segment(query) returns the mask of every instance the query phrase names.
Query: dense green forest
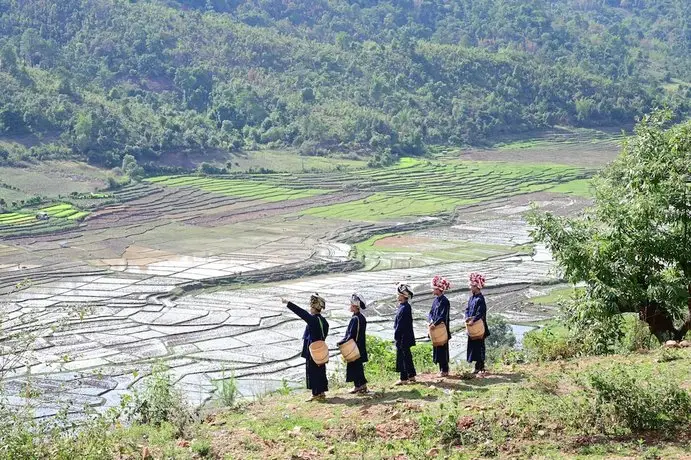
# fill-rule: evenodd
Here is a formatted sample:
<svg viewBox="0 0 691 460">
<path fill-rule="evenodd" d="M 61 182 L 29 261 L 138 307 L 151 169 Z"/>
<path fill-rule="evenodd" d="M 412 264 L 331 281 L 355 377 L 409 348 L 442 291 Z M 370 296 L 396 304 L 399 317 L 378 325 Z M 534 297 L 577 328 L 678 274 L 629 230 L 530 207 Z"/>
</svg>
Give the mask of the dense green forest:
<svg viewBox="0 0 691 460">
<path fill-rule="evenodd" d="M 691 5 L 685 0 L 285 0 L 182 0 L 178 1 L 94 0 L 0 0 L 0 141 L 0 163 L 16 163 L 22 158 L 80 157 L 105 166 L 118 165 L 125 154 L 132 154 L 142 163 L 165 161 L 166 155 L 200 151 L 293 147 L 310 156 L 338 151 L 374 155 L 375 164 L 401 154 L 421 155 L 429 145 L 484 144 L 499 136 L 559 125 L 582 126 L 615 126 L 627 124 L 656 106 L 667 105 L 678 118 L 689 117 L 691 93 Z"/>
</svg>

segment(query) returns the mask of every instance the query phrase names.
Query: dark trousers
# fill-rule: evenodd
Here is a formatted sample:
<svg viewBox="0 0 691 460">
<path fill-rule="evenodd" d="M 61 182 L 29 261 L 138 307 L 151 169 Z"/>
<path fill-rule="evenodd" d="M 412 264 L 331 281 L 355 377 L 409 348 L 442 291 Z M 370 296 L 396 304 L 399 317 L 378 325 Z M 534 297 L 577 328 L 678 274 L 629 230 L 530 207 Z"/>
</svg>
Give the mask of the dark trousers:
<svg viewBox="0 0 691 460">
<path fill-rule="evenodd" d="M 475 364 L 475 370 L 478 371 L 484 371 L 485 369 L 485 362 L 483 361 L 476 361 Z"/>
<path fill-rule="evenodd" d="M 400 380 L 407 380 L 416 376 L 416 372 L 410 347 L 401 346 L 397 346 L 397 366 L 396 370 L 400 373 Z"/>
<path fill-rule="evenodd" d="M 319 366 L 310 357 L 306 359 L 306 384 L 307 388 L 312 390 L 312 395 L 318 395 L 328 390 L 328 381 L 326 371 L 326 366 L 324 365 Z"/>
<path fill-rule="evenodd" d="M 364 370 L 364 363 L 359 359 L 353 362 L 347 363 L 346 370 L 346 382 L 353 382 L 355 387 L 361 387 L 367 383 Z"/>
<path fill-rule="evenodd" d="M 449 346 L 448 341 L 445 345 L 438 347 L 433 347 L 433 361 L 438 364 L 441 372 L 449 372 Z"/>
</svg>

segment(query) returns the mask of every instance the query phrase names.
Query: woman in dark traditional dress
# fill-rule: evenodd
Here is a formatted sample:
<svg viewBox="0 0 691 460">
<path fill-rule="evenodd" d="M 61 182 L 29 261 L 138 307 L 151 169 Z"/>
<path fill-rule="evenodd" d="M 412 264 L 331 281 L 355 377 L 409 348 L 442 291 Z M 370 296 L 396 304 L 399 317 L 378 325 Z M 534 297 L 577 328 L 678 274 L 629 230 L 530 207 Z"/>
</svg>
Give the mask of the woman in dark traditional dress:
<svg viewBox="0 0 691 460">
<path fill-rule="evenodd" d="M 416 345 L 413 326 L 412 308 L 408 301 L 414 295 L 409 286 L 404 284 L 399 284 L 397 289 L 399 305 L 394 323 L 394 336 L 397 354 L 396 358 L 397 370 L 400 374 L 400 379 L 395 385 L 403 385 L 407 383 L 414 383 L 416 379 L 416 373 L 411 351 L 411 347 Z"/>
<path fill-rule="evenodd" d="M 303 344 L 301 356 L 306 359 L 306 380 L 307 388 L 312 390 L 312 396 L 309 401 L 317 401 L 325 399 L 325 392 L 328 391 L 328 382 L 325 364 L 321 365 L 316 364 L 312 358 L 308 347 L 315 341 L 325 340 L 328 334 L 329 329 L 329 325 L 325 318 L 321 315 L 321 311 L 325 308 L 325 300 L 316 293 L 310 297 L 310 313 L 286 299 L 282 299 L 289 309 L 307 323 L 303 336 Z"/>
<path fill-rule="evenodd" d="M 468 338 L 467 353 L 467 362 L 475 362 L 474 374 L 485 374 L 485 357 L 486 351 L 485 344 L 485 340 L 490 334 L 486 320 L 487 309 L 484 297 L 481 292 L 485 284 L 485 277 L 477 273 L 471 273 L 469 283 L 471 294 L 465 314 L 467 324 L 471 325 L 478 321 L 483 321 L 485 333 L 481 338 L 474 339 Z"/>
<path fill-rule="evenodd" d="M 368 360 L 366 345 L 366 329 L 367 321 L 361 311 L 366 309 L 366 304 L 363 299 L 359 294 L 352 294 L 350 302 L 350 310 L 353 314 L 350 321 L 344 337 L 337 345 L 340 345 L 352 339 L 356 342 L 361 357 L 352 362 L 347 363 L 346 368 L 346 382 L 354 382 L 354 388 L 349 392 L 352 394 L 368 392 L 367 386 L 367 382 L 364 371 L 364 365 Z"/>
<path fill-rule="evenodd" d="M 444 294 L 450 287 L 450 283 L 443 277 L 436 275 L 432 280 L 431 285 L 433 293 L 435 297 L 428 318 L 431 330 L 439 326 L 444 323 L 448 335 L 448 339 L 451 340 L 450 325 L 450 303 L 448 299 Z M 438 364 L 440 369 L 439 376 L 445 377 L 449 375 L 449 346 L 448 342 L 441 346 L 433 347 L 433 361 Z"/>
</svg>

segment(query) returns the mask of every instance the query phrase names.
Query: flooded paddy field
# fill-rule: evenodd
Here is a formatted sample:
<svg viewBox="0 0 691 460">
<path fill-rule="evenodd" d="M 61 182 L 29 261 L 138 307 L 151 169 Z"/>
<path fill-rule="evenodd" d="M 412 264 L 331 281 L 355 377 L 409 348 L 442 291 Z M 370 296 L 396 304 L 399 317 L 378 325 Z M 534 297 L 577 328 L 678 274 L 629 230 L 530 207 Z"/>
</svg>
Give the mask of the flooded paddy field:
<svg viewBox="0 0 691 460">
<path fill-rule="evenodd" d="M 5 333 L 30 333 L 36 338 L 29 352 L 4 354 L 3 377 L 12 404 L 28 404 L 25 390 L 29 385 L 40 416 L 52 415 L 68 400 L 77 414 L 87 406 L 103 408 L 119 404 L 120 397 L 137 387 L 157 362 L 164 362 L 192 404 L 201 405 L 213 397 L 214 381 L 234 374 L 242 395 L 251 398 L 287 383 L 300 386 L 304 371 L 300 352 L 303 323 L 280 304 L 282 295 L 303 306 L 313 291 L 327 298 L 327 318 L 333 327 L 328 340 L 334 354 L 348 320 L 347 303 L 352 291 L 361 292 L 370 303 L 368 333 L 392 339 L 395 284 L 406 280 L 418 294 L 413 301 L 417 335 L 424 340 L 431 297 L 428 284 L 434 274 L 444 274 L 451 282 L 452 321 L 460 325 L 468 295 L 465 281 L 470 270 L 486 274 L 489 313 L 504 315 L 512 325 L 543 320 L 555 314 L 551 306 L 533 305 L 528 297 L 543 294 L 559 283 L 548 253 L 532 244 L 523 216 L 531 204 L 563 214 L 575 213 L 589 202 L 579 191 L 593 170 L 571 165 L 466 161 L 446 157 L 433 161 L 408 159 L 388 168 L 319 173 L 241 174 L 228 177 L 157 177 L 113 193 L 113 203 L 91 207 L 85 220 L 46 233 L 25 225 L 4 233 L 0 244 L 0 305 Z M 458 332 L 451 341 L 453 355 L 463 358 L 466 334 Z"/>
</svg>

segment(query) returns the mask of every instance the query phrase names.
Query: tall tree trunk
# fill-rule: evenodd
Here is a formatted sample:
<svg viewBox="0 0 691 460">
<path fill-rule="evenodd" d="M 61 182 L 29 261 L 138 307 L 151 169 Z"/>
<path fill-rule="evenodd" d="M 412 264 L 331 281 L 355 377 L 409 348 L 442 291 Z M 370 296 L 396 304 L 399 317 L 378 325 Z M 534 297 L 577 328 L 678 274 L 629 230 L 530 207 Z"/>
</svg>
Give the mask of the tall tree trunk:
<svg viewBox="0 0 691 460">
<path fill-rule="evenodd" d="M 639 318 L 648 324 L 651 333 L 662 343 L 666 340 L 677 335 L 677 330 L 675 329 L 673 321 L 663 309 L 661 309 L 657 303 L 651 302 L 650 304 L 642 306 L 639 311 Z"/>
</svg>

